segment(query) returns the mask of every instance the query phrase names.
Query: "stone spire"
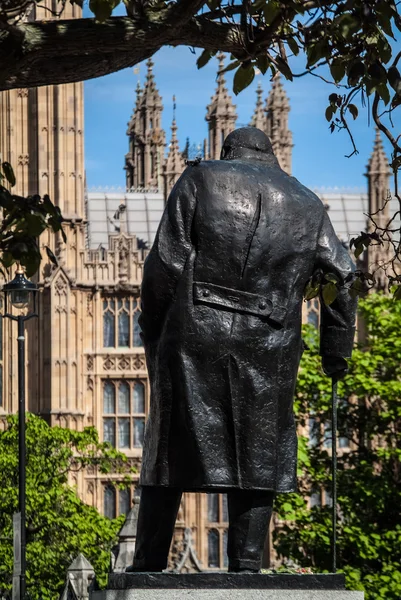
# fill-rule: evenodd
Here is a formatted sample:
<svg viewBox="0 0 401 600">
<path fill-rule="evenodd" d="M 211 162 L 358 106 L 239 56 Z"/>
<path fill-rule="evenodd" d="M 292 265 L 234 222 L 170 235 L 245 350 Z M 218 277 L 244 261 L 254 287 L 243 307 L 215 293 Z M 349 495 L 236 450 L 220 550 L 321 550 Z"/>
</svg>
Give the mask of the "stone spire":
<svg viewBox="0 0 401 600">
<path fill-rule="evenodd" d="M 254 113 L 251 120 L 250 125 L 251 126 L 255 127 L 264 131 L 266 127 L 266 117 L 263 105 L 262 96 L 263 91 L 262 89 L 261 82 L 259 81 L 256 93 L 257 95 L 257 99 L 255 108 Z"/>
<path fill-rule="evenodd" d="M 232 99 L 228 92 L 223 72 L 225 54 L 219 53 L 218 57 L 219 63 L 219 67 L 217 79 L 217 88 L 215 94 L 212 96 L 211 101 L 207 108 L 207 113 L 205 118 L 208 123 L 209 135 L 209 141 L 208 158 L 215 159 L 219 159 L 223 141 L 228 134 L 235 129 L 235 125 L 237 117 L 236 110 L 236 106 L 232 103 Z"/>
<path fill-rule="evenodd" d="M 127 190 L 135 187 L 134 182 L 135 178 L 135 142 L 138 138 L 140 133 L 140 120 L 139 116 L 140 112 L 141 98 L 143 92 L 139 81 L 138 79 L 136 90 L 136 100 L 134 109 L 130 120 L 128 124 L 127 134 L 129 137 L 129 150 L 125 157 L 126 183 Z"/>
<path fill-rule="evenodd" d="M 179 143 L 177 137 L 176 110 L 176 99 L 173 95 L 173 118 L 171 128 L 172 135 L 166 162 L 165 162 L 163 170 L 165 199 L 167 200 L 168 195 L 185 168 L 185 163 L 182 154 L 179 149 Z"/>
<path fill-rule="evenodd" d="M 161 126 L 161 122 L 163 107 L 161 97 L 157 89 L 153 72 L 154 62 L 150 58 L 147 63 L 146 81 L 142 92 L 137 87 L 137 102 L 133 118 L 130 123 L 127 133 L 129 137 L 129 151 L 126 157 L 127 181 L 127 187 L 140 188 L 162 188 L 162 169 L 164 158 L 165 134 Z"/>
<path fill-rule="evenodd" d="M 384 150 L 379 129 L 377 127 L 372 154 L 369 159 L 367 167 L 366 176 L 368 180 L 368 208 L 369 214 L 374 214 L 375 223 L 380 227 L 384 227 L 389 220 L 390 216 L 390 202 L 385 202 L 389 199 L 390 189 L 389 179 L 391 174 L 389 162 Z M 388 259 L 390 248 L 389 243 L 385 243 L 381 245 L 375 245 L 369 246 L 367 259 L 368 263 L 367 268 L 383 263 Z M 371 232 L 375 230 L 375 225 L 369 220 L 367 230 Z M 384 273 L 382 273 L 382 281 L 378 281 L 378 287 L 384 287 L 385 283 Z M 376 280 L 378 275 L 380 280 L 380 271 L 376 275 Z"/>
<path fill-rule="evenodd" d="M 288 125 L 288 117 L 290 109 L 289 101 L 281 81 L 281 77 L 278 73 L 274 78 L 272 87 L 266 101 L 266 126 L 265 131 L 272 143 L 274 151 L 280 164 L 281 168 L 289 174 L 291 174 L 292 162 L 292 135 Z"/>
</svg>

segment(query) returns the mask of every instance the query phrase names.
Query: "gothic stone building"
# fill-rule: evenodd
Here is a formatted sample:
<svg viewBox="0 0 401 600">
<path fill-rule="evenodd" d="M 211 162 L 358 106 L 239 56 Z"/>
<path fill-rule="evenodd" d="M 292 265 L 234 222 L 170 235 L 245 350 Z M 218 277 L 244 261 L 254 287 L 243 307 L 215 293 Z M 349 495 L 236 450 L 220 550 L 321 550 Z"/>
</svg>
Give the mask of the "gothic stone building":
<svg viewBox="0 0 401 600">
<path fill-rule="evenodd" d="M 152 242 L 168 193 L 184 169 L 186 152 L 179 151 L 175 114 L 171 128 L 171 139 L 166 157 L 166 135 L 162 125 L 162 100 L 157 89 L 150 59 L 143 90 L 138 86 L 136 103 L 128 128 L 129 148 L 125 158 L 126 190 L 90 191 L 85 190 L 84 151 L 83 83 L 4 91 L 0 96 L 0 157 L 13 165 L 17 176 L 16 194 L 47 193 L 60 208 L 65 219 L 66 244 L 57 236 L 44 233 L 40 244 L 50 246 L 59 260 L 57 268 L 44 259 L 37 280 L 40 290 L 39 319 L 28 327 L 27 378 L 28 408 L 52 424 L 79 430 L 86 426 L 96 426 L 101 437 L 127 454 L 130 464 L 137 468 L 131 489 L 121 490 L 116 487 L 117 475 L 106 478 L 92 469 L 70 477 L 83 500 L 111 517 L 129 511 L 140 467 L 144 427 L 149 408 L 149 388 L 144 352 L 138 330 L 139 293 L 146 250 Z M 172 557 L 177 556 L 186 527 L 191 528 L 197 555 L 204 568 L 224 568 L 227 525 L 227 507 L 224 495 L 186 494 L 180 509 Z M 320 194 L 329 211 L 338 234 L 345 242 L 366 226 L 362 215 L 369 208 L 374 211 L 388 189 L 389 167 L 378 136 L 368 167 L 368 193 L 327 190 Z M 251 124 L 267 131 L 282 168 L 291 173 L 292 138 L 288 122 L 290 106 L 280 79 L 276 78 L 264 103 L 258 86 L 256 105 Z M 223 57 L 219 56 L 220 64 L 216 90 L 206 111 L 208 138 L 202 147 L 205 158 L 218 159 L 224 137 L 235 128 L 237 115 L 222 73 Z M 17 341 L 13 324 L 5 319 L 2 329 L 0 361 L 0 415 L 17 412 Z M 46 8 L 53 0 L 46 0 L 29 15 L 29 19 L 48 19 L 50 14 Z M 318 305 L 313 301 L 305 310 L 305 317 L 317 325 Z M 66 3 L 65 17 L 80 17 L 80 8 Z"/>
</svg>

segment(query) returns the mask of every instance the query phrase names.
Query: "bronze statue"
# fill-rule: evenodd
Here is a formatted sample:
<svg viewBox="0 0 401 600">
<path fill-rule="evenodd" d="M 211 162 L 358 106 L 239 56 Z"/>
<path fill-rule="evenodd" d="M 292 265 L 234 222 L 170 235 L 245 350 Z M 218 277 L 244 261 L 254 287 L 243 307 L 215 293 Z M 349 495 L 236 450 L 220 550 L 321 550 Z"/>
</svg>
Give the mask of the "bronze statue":
<svg viewBox="0 0 401 600">
<path fill-rule="evenodd" d="M 165 568 L 182 491 L 226 492 L 228 496 L 229 525 L 228 540 L 229 571 L 259 571 L 275 493 L 296 491 L 297 438 L 293 412 L 293 397 L 299 363 L 302 354 L 301 321 L 303 294 L 307 281 L 317 269 L 335 274 L 343 281 L 353 267 L 347 252 L 337 238 L 321 200 L 280 168 L 267 135 L 255 128 L 245 127 L 230 133 L 224 143 L 220 161 L 206 161 L 188 167 L 172 190 L 152 248 L 144 266 L 141 324 L 151 385 L 150 413 L 146 428 L 140 485 L 142 489 L 133 571 L 159 571 Z M 356 304 L 344 287 L 330 306 L 321 305 L 321 354 L 326 374 L 338 377 L 345 373 L 353 345 Z"/>
</svg>

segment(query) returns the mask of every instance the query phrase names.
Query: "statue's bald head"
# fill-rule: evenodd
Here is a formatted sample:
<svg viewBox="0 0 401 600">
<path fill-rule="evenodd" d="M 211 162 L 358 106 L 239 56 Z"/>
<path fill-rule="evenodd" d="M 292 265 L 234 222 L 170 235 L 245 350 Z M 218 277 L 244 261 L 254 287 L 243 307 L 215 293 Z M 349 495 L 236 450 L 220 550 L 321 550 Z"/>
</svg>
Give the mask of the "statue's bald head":
<svg viewBox="0 0 401 600">
<path fill-rule="evenodd" d="M 264 132 L 254 127 L 243 127 L 231 132 L 225 139 L 221 153 L 221 159 L 226 160 L 244 159 L 266 161 L 270 161 L 275 158 L 270 140 Z"/>
</svg>

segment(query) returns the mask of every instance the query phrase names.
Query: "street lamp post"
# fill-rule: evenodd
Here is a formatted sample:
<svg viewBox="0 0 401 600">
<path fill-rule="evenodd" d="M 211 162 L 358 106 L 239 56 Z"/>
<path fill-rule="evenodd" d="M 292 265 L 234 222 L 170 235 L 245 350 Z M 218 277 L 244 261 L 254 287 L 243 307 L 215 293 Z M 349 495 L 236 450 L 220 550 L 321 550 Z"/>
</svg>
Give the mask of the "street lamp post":
<svg viewBox="0 0 401 600">
<path fill-rule="evenodd" d="M 26 591 L 26 440 L 25 431 L 26 427 L 25 418 L 26 407 L 25 396 L 25 335 L 24 326 L 26 321 L 37 316 L 36 300 L 38 288 L 34 283 L 25 278 L 23 269 L 18 268 L 14 279 L 3 286 L 5 305 L 5 312 L 4 316 L 16 321 L 18 325 L 18 420 L 19 442 L 19 509 L 21 517 L 21 536 L 20 545 L 21 549 L 20 558 L 21 562 L 20 579 L 20 600 L 24 600 Z M 9 308 L 10 304 L 20 311 L 28 308 L 33 299 L 33 310 L 24 314 L 13 315 Z"/>
</svg>

